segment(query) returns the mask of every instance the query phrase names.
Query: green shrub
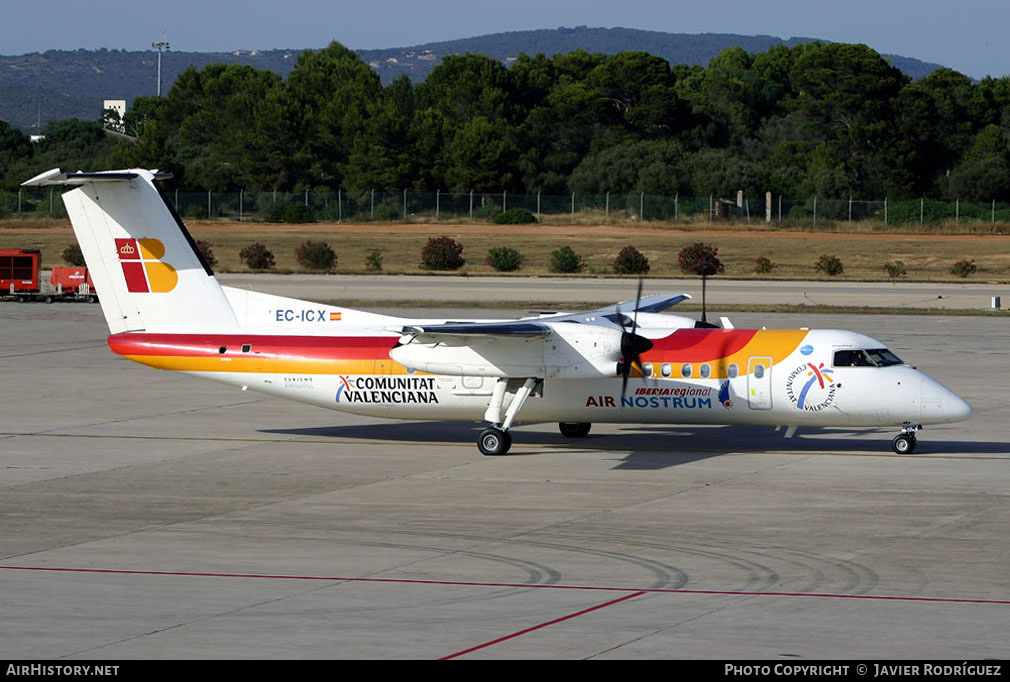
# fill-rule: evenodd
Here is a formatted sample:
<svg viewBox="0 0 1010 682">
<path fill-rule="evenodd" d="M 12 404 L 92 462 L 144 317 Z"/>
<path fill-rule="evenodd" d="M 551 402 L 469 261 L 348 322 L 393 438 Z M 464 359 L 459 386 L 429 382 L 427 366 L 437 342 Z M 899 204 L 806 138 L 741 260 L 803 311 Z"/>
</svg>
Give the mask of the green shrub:
<svg viewBox="0 0 1010 682">
<path fill-rule="evenodd" d="M 436 238 L 431 237 L 421 251 L 422 266 L 426 269 L 445 271 L 458 269 L 464 265 L 465 261 L 462 255 L 463 247 L 450 237 L 444 236 Z"/>
<path fill-rule="evenodd" d="M 836 256 L 822 255 L 814 266 L 816 270 L 830 276 L 835 276 L 843 273 L 843 265 L 840 259 Z"/>
<path fill-rule="evenodd" d="M 371 249 L 365 258 L 365 265 L 367 270 L 372 271 L 381 271 L 383 264 L 383 256 L 381 250 L 377 249 Z"/>
<path fill-rule="evenodd" d="M 292 203 L 284 207 L 282 214 L 283 221 L 287 223 L 308 223 L 316 221 L 312 208 L 302 203 Z"/>
<path fill-rule="evenodd" d="M 518 270 L 521 266 L 524 259 L 520 252 L 510 247 L 498 247 L 490 249 L 486 262 L 497 271 L 506 272 Z"/>
<path fill-rule="evenodd" d="M 314 242 L 308 241 L 300 244 L 295 253 L 297 262 L 304 267 L 319 270 L 329 270 L 336 266 L 337 259 L 336 255 L 326 242 Z"/>
<path fill-rule="evenodd" d="M 754 260 L 754 272 L 757 273 L 764 274 L 771 273 L 775 267 L 775 264 L 768 258 L 762 256 Z"/>
<path fill-rule="evenodd" d="M 724 266 L 717 257 L 718 248 L 699 242 L 683 248 L 678 255 L 678 263 L 682 272 L 705 276 L 711 276 L 724 271 Z"/>
<path fill-rule="evenodd" d="M 259 211 L 260 219 L 265 222 L 278 223 L 283 222 L 284 212 L 284 206 L 273 204 L 265 208 L 263 208 Z"/>
<path fill-rule="evenodd" d="M 559 273 L 577 273 L 583 271 L 585 267 L 585 263 L 584 259 L 573 251 L 570 246 L 566 245 L 556 250 L 551 253 L 551 271 Z"/>
<path fill-rule="evenodd" d="M 189 204 L 185 210 L 185 219 L 202 220 L 207 218 L 207 212 L 206 207 L 200 204 Z"/>
<path fill-rule="evenodd" d="M 396 200 L 385 201 L 375 206 L 371 213 L 375 220 L 386 221 L 399 221 L 404 219 L 403 208 L 402 204 Z"/>
<path fill-rule="evenodd" d="M 971 260 L 965 260 L 956 262 L 952 267 L 951 273 L 960 277 L 965 278 L 970 275 L 975 273 L 977 269 L 973 259 Z"/>
<path fill-rule="evenodd" d="M 649 272 L 650 266 L 647 257 L 634 247 L 629 245 L 623 248 L 619 253 L 612 266 L 615 273 L 620 274 L 644 274 Z"/>
<path fill-rule="evenodd" d="M 496 224 L 529 224 L 538 222 L 534 214 L 528 210 L 523 208 L 517 209 L 509 209 L 503 212 L 499 212 L 494 216 L 493 221 Z"/>
<path fill-rule="evenodd" d="M 892 262 L 888 262 L 884 264 L 883 268 L 891 279 L 896 279 L 896 278 L 907 274 L 903 262 L 899 260 Z"/>
<path fill-rule="evenodd" d="M 239 254 L 240 259 L 251 269 L 262 270 L 271 269 L 275 263 L 273 254 L 262 243 L 256 242 L 242 249 Z"/>
<path fill-rule="evenodd" d="M 489 222 L 494 221 L 497 215 L 503 214 L 502 207 L 494 204 L 486 204 L 481 206 L 473 211 L 473 218 L 475 219 L 489 221 Z"/>
<path fill-rule="evenodd" d="M 204 260 L 210 267 L 214 267 L 218 263 L 213 253 L 210 243 L 203 240 L 197 240 L 196 245 Z"/>
<path fill-rule="evenodd" d="M 76 242 L 68 245 L 63 251 L 61 255 L 63 261 L 72 266 L 79 267 L 86 265 L 80 246 Z"/>
</svg>

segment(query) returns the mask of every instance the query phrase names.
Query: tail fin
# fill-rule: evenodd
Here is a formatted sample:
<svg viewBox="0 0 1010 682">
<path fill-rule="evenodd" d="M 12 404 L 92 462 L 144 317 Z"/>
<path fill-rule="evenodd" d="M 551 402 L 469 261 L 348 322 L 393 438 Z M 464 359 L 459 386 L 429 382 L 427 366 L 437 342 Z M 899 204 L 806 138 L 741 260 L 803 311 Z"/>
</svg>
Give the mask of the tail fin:
<svg viewBox="0 0 1010 682">
<path fill-rule="evenodd" d="M 95 285 L 110 330 L 113 334 L 128 331 L 194 331 L 227 330 L 239 327 L 232 308 L 220 285 L 179 217 L 154 183 L 161 176 L 155 171 L 141 170 L 67 173 L 55 168 L 26 182 L 25 186 L 65 185 L 76 187 L 62 195 L 74 230 Z"/>
</svg>

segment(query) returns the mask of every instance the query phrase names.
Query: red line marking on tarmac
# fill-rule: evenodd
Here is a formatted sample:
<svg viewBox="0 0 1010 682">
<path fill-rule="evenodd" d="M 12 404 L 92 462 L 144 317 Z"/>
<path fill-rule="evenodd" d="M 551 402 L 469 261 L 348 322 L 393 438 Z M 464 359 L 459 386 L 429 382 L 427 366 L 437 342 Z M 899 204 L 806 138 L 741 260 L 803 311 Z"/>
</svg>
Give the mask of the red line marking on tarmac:
<svg viewBox="0 0 1010 682">
<path fill-rule="evenodd" d="M 564 616 L 515 632 L 441 658 L 438 660 L 450 660 L 464 655 L 520 636 L 591 612 L 628 600 L 647 593 L 641 590 L 616 599 Z"/>
<path fill-rule="evenodd" d="M 408 579 L 400 578 L 377 578 L 322 576 L 164 571 L 59 567 L 40 567 L 0 565 L 0 570 L 46 572 L 60 572 L 154 576 L 259 579 L 344 582 L 410 584 L 446 586 L 542 589 L 662 594 L 769 597 L 806 597 L 856 600 L 1005 605 L 1010 605 L 1010 600 L 908 596 L 867 595 L 830 593 L 800 593 L 792 592 L 650 588 L 638 588 L 606 586 L 548 584 Z"/>
</svg>

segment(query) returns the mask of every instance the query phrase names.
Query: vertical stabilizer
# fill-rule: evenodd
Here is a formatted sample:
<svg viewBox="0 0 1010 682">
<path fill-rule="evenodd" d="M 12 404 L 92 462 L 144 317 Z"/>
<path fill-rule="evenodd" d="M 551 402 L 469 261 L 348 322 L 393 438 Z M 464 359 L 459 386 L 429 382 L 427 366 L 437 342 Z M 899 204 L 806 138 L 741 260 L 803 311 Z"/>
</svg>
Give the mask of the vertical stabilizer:
<svg viewBox="0 0 1010 682">
<path fill-rule="evenodd" d="M 40 175 L 26 182 L 25 186 L 65 185 L 75 187 L 62 196 L 111 332 L 140 331 L 217 331 L 238 328 L 236 317 L 221 287 L 182 222 L 155 185 L 158 173 L 142 169 L 89 173 L 65 173 L 57 169 Z"/>
</svg>

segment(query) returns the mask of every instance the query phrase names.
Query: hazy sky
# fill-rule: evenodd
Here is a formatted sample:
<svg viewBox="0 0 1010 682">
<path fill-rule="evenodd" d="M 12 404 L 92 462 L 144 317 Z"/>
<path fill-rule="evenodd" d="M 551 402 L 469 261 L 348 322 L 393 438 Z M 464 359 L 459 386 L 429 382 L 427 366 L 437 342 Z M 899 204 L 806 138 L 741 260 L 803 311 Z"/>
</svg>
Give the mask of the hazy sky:
<svg viewBox="0 0 1010 682">
<path fill-rule="evenodd" d="M 334 39 L 353 49 L 399 47 L 505 31 L 567 26 L 624 27 L 670 32 L 764 34 L 785 38 L 799 36 L 867 44 L 875 50 L 943 64 L 975 78 L 1010 75 L 1010 3 L 1006 0 L 962 0 L 955 2 L 912 0 L 693 0 L 611 0 L 607 2 L 564 0 L 385 0 L 360 1 L 288 0 L 175 0 L 128 2 L 121 0 L 48 0 L 44 3 L 1 0 L 0 54 L 11 55 L 55 49 L 101 48 L 148 49 L 153 41 L 166 40 L 178 51 L 229 51 L 237 49 L 321 48 Z"/>
</svg>

